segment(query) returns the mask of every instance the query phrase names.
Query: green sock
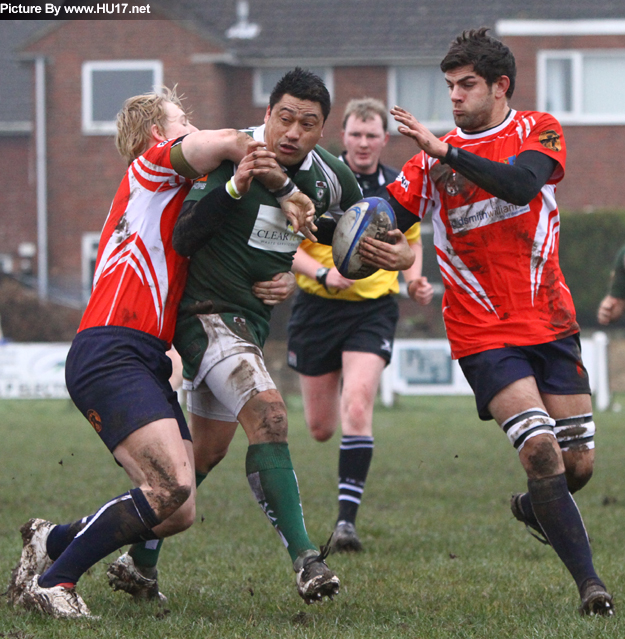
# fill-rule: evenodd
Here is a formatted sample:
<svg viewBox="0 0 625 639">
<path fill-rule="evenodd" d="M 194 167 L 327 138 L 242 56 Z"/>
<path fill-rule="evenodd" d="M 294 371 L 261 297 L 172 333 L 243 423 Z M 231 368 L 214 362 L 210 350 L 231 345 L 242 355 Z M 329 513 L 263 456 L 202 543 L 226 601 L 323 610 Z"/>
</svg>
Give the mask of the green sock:
<svg viewBox="0 0 625 639">
<path fill-rule="evenodd" d="M 134 544 L 130 547 L 128 552 L 137 567 L 142 568 L 147 568 L 156 567 L 161 549 L 164 539 L 158 539 Z M 195 475 L 196 481 L 197 488 L 208 475 L 196 471 Z"/>
<path fill-rule="evenodd" d="M 305 550 L 316 549 L 310 540 L 306 531 L 296 476 L 293 468 L 287 442 L 282 443 L 269 443 L 249 445 L 246 459 L 246 474 L 253 493 L 259 504 L 280 536 L 293 562 Z"/>
</svg>

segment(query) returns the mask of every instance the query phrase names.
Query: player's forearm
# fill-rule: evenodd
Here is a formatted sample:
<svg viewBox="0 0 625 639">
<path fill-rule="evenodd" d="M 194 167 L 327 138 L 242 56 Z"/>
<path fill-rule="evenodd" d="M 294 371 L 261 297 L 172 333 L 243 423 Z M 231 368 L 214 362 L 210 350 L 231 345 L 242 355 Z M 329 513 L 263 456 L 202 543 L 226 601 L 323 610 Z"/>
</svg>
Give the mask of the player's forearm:
<svg viewBox="0 0 625 639">
<path fill-rule="evenodd" d="M 403 271 L 402 271 L 405 281 L 407 282 L 420 278 L 422 273 L 423 255 L 421 239 L 409 246 L 415 256 L 415 259 L 411 267 Z"/>
<path fill-rule="evenodd" d="M 225 186 L 218 186 L 198 201 L 186 201 L 183 206 L 174 229 L 172 241 L 173 248 L 181 255 L 188 257 L 195 253 L 218 234 L 229 216 L 235 211 L 235 201 L 227 192 Z"/>
<path fill-rule="evenodd" d="M 295 273 L 304 275 L 312 279 L 315 279 L 317 270 L 323 266 L 323 265 L 307 253 L 300 247 L 296 251 L 293 261 L 291 270 Z"/>
<path fill-rule="evenodd" d="M 247 153 L 249 144 L 253 141 L 251 137 L 244 133 L 233 129 L 222 129 L 220 130 L 203 130 L 187 135 L 182 142 L 182 152 L 189 165 L 201 176 L 214 170 L 224 161 L 231 161 L 238 164 Z"/>
<path fill-rule="evenodd" d="M 534 199 L 544 185 L 551 176 L 556 166 L 556 161 L 544 154 L 537 151 L 525 151 L 516 158 L 515 164 L 506 164 L 485 159 L 465 150 L 450 145 L 446 156 L 440 162 L 446 164 L 489 193 L 507 202 L 518 205 L 526 205 Z"/>
</svg>

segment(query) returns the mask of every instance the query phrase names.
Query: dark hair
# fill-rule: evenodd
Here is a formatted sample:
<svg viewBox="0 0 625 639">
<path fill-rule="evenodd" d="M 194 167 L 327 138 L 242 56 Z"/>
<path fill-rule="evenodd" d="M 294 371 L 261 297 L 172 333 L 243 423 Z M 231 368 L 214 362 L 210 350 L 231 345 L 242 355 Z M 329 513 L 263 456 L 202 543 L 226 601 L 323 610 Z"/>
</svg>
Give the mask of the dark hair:
<svg viewBox="0 0 625 639">
<path fill-rule="evenodd" d="M 280 101 L 286 93 L 298 99 L 316 102 L 320 104 L 323 116 L 325 122 L 330 112 L 331 106 L 331 101 L 329 93 L 322 79 L 312 72 L 297 67 L 286 73 L 277 83 L 271 93 L 269 101 L 270 111 Z"/>
<path fill-rule="evenodd" d="M 489 86 L 505 74 L 510 80 L 510 85 L 505 97 L 511 98 L 515 89 L 516 67 L 515 59 L 510 49 L 500 41 L 487 35 L 489 28 L 481 27 L 482 28 L 465 31 L 453 41 L 446 55 L 439 66 L 444 73 L 463 66 L 471 65 L 476 74 L 484 78 Z"/>
</svg>

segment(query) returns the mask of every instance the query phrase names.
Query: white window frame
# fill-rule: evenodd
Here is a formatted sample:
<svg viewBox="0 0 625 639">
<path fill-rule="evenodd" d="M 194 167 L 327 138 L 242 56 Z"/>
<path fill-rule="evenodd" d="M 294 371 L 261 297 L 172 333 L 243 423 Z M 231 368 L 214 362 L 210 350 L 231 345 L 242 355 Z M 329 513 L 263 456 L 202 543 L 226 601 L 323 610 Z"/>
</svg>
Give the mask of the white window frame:
<svg viewBox="0 0 625 639">
<path fill-rule="evenodd" d="M 86 135 L 108 135 L 116 133 L 116 124 L 114 120 L 105 122 L 93 120 L 93 93 L 92 72 L 97 71 L 130 71 L 135 70 L 139 71 L 152 70 L 154 79 L 153 90 L 160 91 L 163 85 L 163 63 L 158 60 L 116 60 L 114 61 L 92 61 L 84 62 L 82 66 L 82 132 Z"/>
<path fill-rule="evenodd" d="M 87 302 L 90 298 L 93 281 L 93 274 L 90 267 L 91 262 L 96 260 L 97 256 L 99 241 L 102 234 L 93 232 L 87 232 L 82 234 L 81 245 L 81 259 L 82 283 L 83 301 Z"/>
<path fill-rule="evenodd" d="M 274 70 L 277 68 L 284 69 L 285 73 L 290 69 L 298 65 L 288 66 L 284 66 L 280 65 L 279 67 L 258 67 L 254 69 L 253 76 L 253 104 L 257 107 L 265 107 L 269 104 L 270 92 L 264 93 L 262 87 L 262 80 L 261 76 L 263 71 Z M 313 65 L 298 64 L 304 68 L 322 69 L 322 73 L 321 77 L 330 95 L 332 100 L 334 96 L 334 68 L 322 65 Z"/>
<path fill-rule="evenodd" d="M 398 105 L 398 87 L 397 72 L 398 66 L 389 68 L 387 78 L 387 87 L 388 105 Z M 427 121 L 421 121 L 424 125 L 433 132 L 440 134 L 446 133 L 456 127 L 452 116 L 449 120 Z M 399 123 L 389 114 L 388 127 L 389 132 L 394 135 L 400 135 L 398 129 Z M 402 65 L 413 67 L 424 66 L 428 67 L 437 66 L 432 64 L 412 64 L 410 65 Z M 450 101 L 450 112 L 452 110 Z M 414 114 L 418 119 L 418 114 Z"/>
<path fill-rule="evenodd" d="M 547 61 L 552 60 L 570 60 L 572 69 L 571 85 L 572 89 L 572 110 L 568 112 L 552 112 L 553 116 L 557 118 L 562 124 L 583 126 L 592 125 L 625 125 L 625 113 L 619 114 L 589 114 L 583 113 L 583 66 L 584 58 L 596 56 L 606 57 L 611 55 L 625 58 L 625 49 L 588 49 L 586 50 L 543 50 L 538 52 L 537 59 L 537 110 L 542 111 L 547 111 Z"/>
</svg>

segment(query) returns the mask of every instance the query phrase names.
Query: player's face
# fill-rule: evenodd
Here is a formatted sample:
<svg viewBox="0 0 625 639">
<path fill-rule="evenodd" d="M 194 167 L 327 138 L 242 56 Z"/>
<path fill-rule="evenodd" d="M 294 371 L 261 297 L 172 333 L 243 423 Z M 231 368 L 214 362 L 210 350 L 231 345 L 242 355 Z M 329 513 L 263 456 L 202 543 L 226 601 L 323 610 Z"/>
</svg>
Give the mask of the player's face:
<svg viewBox="0 0 625 639">
<path fill-rule="evenodd" d="M 173 139 L 199 130 L 192 125 L 183 110 L 175 104 L 170 102 L 165 102 L 164 107 L 166 114 L 166 121 L 163 128 L 164 139 Z"/>
<path fill-rule="evenodd" d="M 389 133 L 384 131 L 382 118 L 376 113 L 373 118 L 364 121 L 352 113 L 347 120 L 342 135 L 343 143 L 346 150 L 346 159 L 351 169 L 357 173 L 370 174 L 376 170 L 381 153 L 389 138 Z"/>
<path fill-rule="evenodd" d="M 265 117 L 265 140 L 268 150 L 276 154 L 276 161 L 285 166 L 292 166 L 300 163 L 319 141 L 322 136 L 324 123 L 322 109 L 319 103 L 308 100 L 301 100 L 286 93 L 279 102 L 274 105 L 273 110 L 268 107 Z"/>
<path fill-rule="evenodd" d="M 445 79 L 447 83 L 453 107 L 453 116 L 455 124 L 467 132 L 478 131 L 489 128 L 500 122 L 494 122 L 497 103 L 495 96 L 497 85 L 488 86 L 485 79 L 474 72 L 472 65 L 468 65 L 445 73 Z"/>
</svg>

